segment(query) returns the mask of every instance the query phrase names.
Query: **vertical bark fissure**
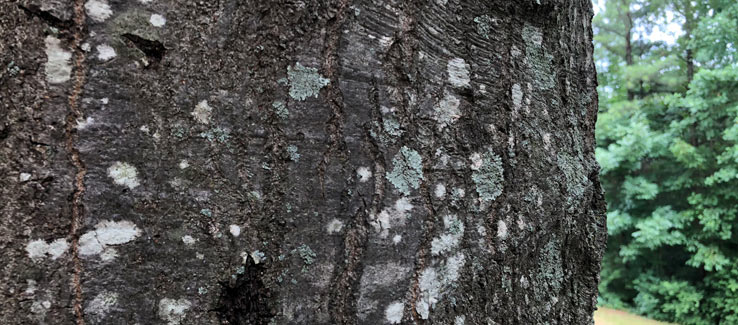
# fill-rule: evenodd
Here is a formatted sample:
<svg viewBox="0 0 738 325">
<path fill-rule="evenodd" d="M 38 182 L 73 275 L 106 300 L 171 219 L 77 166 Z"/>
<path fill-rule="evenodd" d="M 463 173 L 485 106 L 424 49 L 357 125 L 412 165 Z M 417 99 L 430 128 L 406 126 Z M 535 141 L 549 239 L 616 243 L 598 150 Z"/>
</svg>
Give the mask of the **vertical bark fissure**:
<svg viewBox="0 0 738 325">
<path fill-rule="evenodd" d="M 76 0 L 74 6 L 74 26 L 73 37 L 74 59 L 74 81 L 72 91 L 68 99 L 69 105 L 69 110 L 66 120 L 65 130 L 66 138 L 66 146 L 70 159 L 76 170 L 72 203 L 72 219 L 70 232 L 72 257 L 74 266 L 73 284 L 74 288 L 74 311 L 77 324 L 81 325 L 85 324 L 83 310 L 83 293 L 81 281 L 82 270 L 82 263 L 78 253 L 79 239 L 79 233 L 84 212 L 82 200 L 85 191 L 84 178 L 87 171 L 84 163 L 81 159 L 79 151 L 75 146 L 75 122 L 83 116 L 79 104 L 80 97 L 85 80 L 84 53 L 81 48 L 85 19 L 84 0 Z"/>
<path fill-rule="evenodd" d="M 332 116 L 327 123 L 326 129 L 329 135 L 330 142 L 320 161 L 318 168 L 322 193 L 325 197 L 325 172 L 330 161 L 330 156 L 338 150 L 345 150 L 346 146 L 344 136 L 344 101 L 339 82 L 339 77 L 337 71 L 340 71 L 338 56 L 338 51 L 341 34 L 341 28 L 345 20 L 345 13 L 349 0 L 340 0 L 336 12 L 333 23 L 328 26 L 326 33 L 326 42 L 322 54 L 323 58 L 322 69 L 326 78 L 330 80 L 330 84 L 326 85 L 326 101 L 331 109 Z"/>
</svg>

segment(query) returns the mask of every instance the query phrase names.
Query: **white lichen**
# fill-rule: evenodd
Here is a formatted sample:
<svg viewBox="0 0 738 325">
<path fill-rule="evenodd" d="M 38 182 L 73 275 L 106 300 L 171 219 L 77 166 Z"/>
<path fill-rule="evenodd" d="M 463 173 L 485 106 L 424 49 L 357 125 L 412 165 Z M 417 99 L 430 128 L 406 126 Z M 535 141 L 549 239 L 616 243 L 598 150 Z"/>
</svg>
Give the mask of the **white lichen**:
<svg viewBox="0 0 738 325">
<path fill-rule="evenodd" d="M 344 223 L 337 219 L 333 219 L 328 223 L 327 228 L 327 232 L 330 234 L 338 233 L 342 230 Z"/>
<path fill-rule="evenodd" d="M 445 96 L 434 106 L 434 110 L 433 117 L 436 121 L 440 131 L 449 125 L 457 121 L 461 116 L 461 112 L 459 109 L 460 104 L 460 100 L 452 94 L 448 92 L 445 92 Z"/>
<path fill-rule="evenodd" d="M 49 244 L 45 241 L 41 239 L 38 239 L 30 242 L 26 245 L 25 249 L 28 255 L 32 260 L 37 261 L 47 257 L 52 258 L 50 259 L 55 260 L 62 256 L 67 250 L 69 246 L 65 238 L 61 238 L 54 241 Z"/>
<path fill-rule="evenodd" d="M 186 235 L 181 238 L 184 244 L 190 246 L 188 245 L 192 245 L 196 243 L 196 239 L 189 235 Z"/>
<path fill-rule="evenodd" d="M 166 21 L 165 17 L 161 15 L 157 14 L 152 14 L 149 20 L 150 24 L 156 27 L 161 27 L 165 25 Z"/>
<path fill-rule="evenodd" d="M 158 314 L 161 319 L 167 321 L 167 324 L 172 325 L 177 325 L 181 323 L 185 316 L 185 312 L 190 309 L 192 305 L 190 301 L 184 298 L 178 299 L 164 298 L 160 300 L 158 307 Z"/>
<path fill-rule="evenodd" d="M 371 216 L 373 220 L 371 222 L 372 225 L 377 232 L 380 232 L 380 237 L 386 238 L 389 233 L 390 228 L 404 225 L 408 216 L 408 214 L 414 207 L 411 202 L 407 197 L 402 197 L 396 201 L 393 207 L 384 209 L 380 213 Z"/>
<path fill-rule="evenodd" d="M 456 316 L 454 320 L 454 325 L 464 325 L 465 323 L 465 316 L 463 315 L 459 315 L 461 316 Z"/>
<path fill-rule="evenodd" d="M 19 175 L 19 182 L 25 182 L 31 179 L 32 175 L 30 173 L 26 173 L 22 172 Z"/>
<path fill-rule="evenodd" d="M 436 184 L 434 192 L 435 197 L 441 199 L 445 197 L 446 193 L 446 188 L 444 184 L 440 183 Z"/>
<path fill-rule="evenodd" d="M 396 235 L 392 238 L 393 243 L 396 245 L 400 243 L 402 239 L 402 236 L 398 234 Z"/>
<path fill-rule="evenodd" d="M 112 307 L 116 305 L 119 297 L 118 293 L 107 291 L 102 291 L 93 298 L 87 305 L 84 309 L 85 314 L 90 316 L 94 319 L 98 321 L 102 320 L 108 313 Z"/>
<path fill-rule="evenodd" d="M 87 15 L 95 21 L 98 22 L 102 22 L 109 18 L 113 13 L 107 1 L 103 0 L 89 0 L 84 5 Z"/>
<path fill-rule="evenodd" d="M 404 308 L 404 303 L 397 301 L 395 301 L 388 306 L 385 310 L 385 317 L 387 321 L 391 324 L 399 324 L 403 318 Z"/>
<path fill-rule="evenodd" d="M 501 239 L 502 240 L 506 239 L 508 235 L 508 229 L 506 223 L 502 220 L 498 220 L 497 225 L 497 238 Z"/>
<path fill-rule="evenodd" d="M 61 48 L 61 41 L 57 38 L 53 36 L 47 36 L 45 39 L 45 45 L 46 47 L 45 52 L 47 56 L 47 62 L 45 66 L 46 81 L 51 84 L 56 84 L 65 82 L 70 79 L 72 68 L 70 61 L 72 57 L 72 53 Z"/>
<path fill-rule="evenodd" d="M 83 130 L 90 126 L 90 125 L 94 124 L 94 120 L 92 117 L 88 117 L 85 119 L 78 119 L 75 128 L 79 130 Z"/>
<path fill-rule="evenodd" d="M 106 247 L 103 251 L 99 256 L 102 261 L 104 262 L 108 262 L 113 260 L 118 257 L 118 253 L 117 250 L 112 247 Z"/>
<path fill-rule="evenodd" d="M 359 177 L 359 182 L 366 182 L 372 177 L 372 173 L 370 169 L 367 167 L 359 167 L 356 172 L 357 172 L 357 176 Z"/>
<path fill-rule="evenodd" d="M 108 61 L 116 57 L 116 52 L 114 48 L 109 45 L 105 44 L 101 44 L 97 46 L 96 45 L 97 53 L 98 51 L 97 57 L 99 60 L 104 61 Z"/>
<path fill-rule="evenodd" d="M 115 184 L 125 186 L 130 189 L 134 189 L 136 187 L 140 185 L 138 178 L 137 171 L 135 167 L 125 162 L 120 162 L 118 161 L 108 168 L 108 176 L 113 178 Z"/>
<path fill-rule="evenodd" d="M 522 105 L 523 94 L 522 90 L 519 84 L 514 84 L 512 87 L 511 92 L 513 101 L 513 105 L 516 112 Z"/>
<path fill-rule="evenodd" d="M 464 234 L 464 225 L 458 218 L 456 215 L 448 215 L 444 217 L 444 231 L 440 236 L 433 239 L 431 243 L 431 253 L 434 255 L 442 254 L 453 250 L 457 248 Z"/>
<path fill-rule="evenodd" d="M 427 268 L 422 271 L 419 281 L 420 296 L 418 301 L 416 301 L 416 311 L 422 319 L 428 319 L 430 313 L 430 309 L 434 307 L 440 297 L 441 286 L 441 282 L 435 268 Z"/>
<path fill-rule="evenodd" d="M 460 58 L 455 58 L 450 60 L 449 60 L 447 64 L 448 80 L 450 84 L 456 87 L 466 87 L 470 85 L 469 66 L 464 59 Z"/>
<path fill-rule="evenodd" d="M 140 229 L 132 222 L 126 220 L 120 221 L 105 220 L 100 222 L 95 226 L 95 230 L 90 231 L 82 235 L 79 239 L 79 244 L 78 253 L 83 256 L 95 255 L 100 254 L 109 246 L 114 245 L 120 245 L 134 240 L 141 235 Z"/>
<path fill-rule="evenodd" d="M 195 120 L 199 123 L 207 125 L 210 124 L 211 115 L 213 110 L 213 108 L 208 104 L 207 100 L 201 100 L 195 107 L 191 114 Z"/>
<path fill-rule="evenodd" d="M 178 165 L 180 169 L 185 169 L 189 167 L 189 162 L 185 159 L 182 159 Z"/>
<path fill-rule="evenodd" d="M 230 232 L 232 236 L 236 237 L 240 236 L 241 230 L 240 226 L 233 224 L 229 226 L 229 232 Z"/>
</svg>

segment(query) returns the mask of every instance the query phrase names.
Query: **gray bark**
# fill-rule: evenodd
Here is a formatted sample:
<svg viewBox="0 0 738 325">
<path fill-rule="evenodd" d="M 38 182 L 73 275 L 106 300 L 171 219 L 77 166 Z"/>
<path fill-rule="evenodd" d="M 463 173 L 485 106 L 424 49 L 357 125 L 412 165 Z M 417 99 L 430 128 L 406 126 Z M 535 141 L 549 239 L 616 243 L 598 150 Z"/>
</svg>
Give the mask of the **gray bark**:
<svg viewBox="0 0 738 325">
<path fill-rule="evenodd" d="M 0 3 L 0 209 L 0 247 L 3 255 L 0 306 L 3 324 L 591 324 L 596 301 L 599 266 L 606 237 L 604 206 L 594 154 L 594 129 L 597 105 L 589 0 L 394 1 L 390 0 L 274 1 L 233 0 L 213 1 L 26 0 Z"/>
</svg>

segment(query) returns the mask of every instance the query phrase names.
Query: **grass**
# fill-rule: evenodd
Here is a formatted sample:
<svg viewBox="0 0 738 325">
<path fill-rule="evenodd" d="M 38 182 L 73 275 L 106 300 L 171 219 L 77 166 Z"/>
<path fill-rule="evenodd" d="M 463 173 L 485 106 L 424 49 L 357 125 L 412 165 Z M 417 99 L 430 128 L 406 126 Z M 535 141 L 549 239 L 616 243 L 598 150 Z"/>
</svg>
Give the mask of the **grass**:
<svg viewBox="0 0 738 325">
<path fill-rule="evenodd" d="M 668 323 L 661 322 L 649 319 L 622 311 L 603 307 L 598 307 L 598 310 L 594 314 L 595 325 L 668 325 Z"/>
</svg>

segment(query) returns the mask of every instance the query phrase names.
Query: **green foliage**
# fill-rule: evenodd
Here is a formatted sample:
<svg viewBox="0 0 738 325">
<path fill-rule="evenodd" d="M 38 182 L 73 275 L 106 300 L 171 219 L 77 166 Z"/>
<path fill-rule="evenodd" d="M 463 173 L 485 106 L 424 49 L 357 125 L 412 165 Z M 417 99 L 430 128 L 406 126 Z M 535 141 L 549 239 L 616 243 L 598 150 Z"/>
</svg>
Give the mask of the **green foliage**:
<svg viewBox="0 0 738 325">
<path fill-rule="evenodd" d="M 696 2 L 682 0 L 637 1 L 607 1 L 606 9 L 595 18 L 595 54 L 599 71 L 600 113 L 598 118 L 596 155 L 601 167 L 601 178 L 608 204 L 608 246 L 603 264 L 600 287 L 600 303 L 638 313 L 652 318 L 683 324 L 738 324 L 738 236 L 732 232 L 738 211 L 738 35 L 738 5 L 735 1 L 711 0 Z M 672 13 L 684 32 L 674 44 L 655 42 L 633 35 L 659 27 L 654 22 L 668 22 L 664 11 Z"/>
</svg>

